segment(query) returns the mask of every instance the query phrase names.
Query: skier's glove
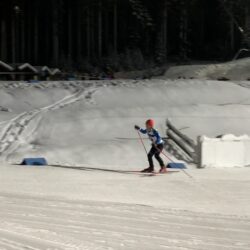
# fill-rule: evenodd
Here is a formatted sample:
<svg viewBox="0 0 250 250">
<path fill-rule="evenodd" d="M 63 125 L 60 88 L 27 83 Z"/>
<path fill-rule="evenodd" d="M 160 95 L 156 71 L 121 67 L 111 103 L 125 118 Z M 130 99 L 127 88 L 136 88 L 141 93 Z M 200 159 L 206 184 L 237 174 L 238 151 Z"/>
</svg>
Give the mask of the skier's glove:
<svg viewBox="0 0 250 250">
<path fill-rule="evenodd" d="M 140 130 L 140 127 L 137 125 L 136 125 L 133 127 L 137 130 Z"/>
</svg>

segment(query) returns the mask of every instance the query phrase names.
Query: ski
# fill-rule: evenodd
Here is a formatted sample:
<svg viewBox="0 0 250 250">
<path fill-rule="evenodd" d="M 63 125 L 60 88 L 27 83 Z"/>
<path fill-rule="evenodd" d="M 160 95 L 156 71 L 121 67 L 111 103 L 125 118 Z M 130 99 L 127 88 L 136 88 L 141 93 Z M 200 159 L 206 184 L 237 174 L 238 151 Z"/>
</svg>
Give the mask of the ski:
<svg viewBox="0 0 250 250">
<path fill-rule="evenodd" d="M 150 172 L 134 171 L 126 171 L 126 173 L 132 174 L 136 174 L 148 176 L 164 175 L 176 173 L 181 172 L 178 170 L 169 170 L 169 171 L 162 173 L 154 171 L 155 172 Z"/>
</svg>

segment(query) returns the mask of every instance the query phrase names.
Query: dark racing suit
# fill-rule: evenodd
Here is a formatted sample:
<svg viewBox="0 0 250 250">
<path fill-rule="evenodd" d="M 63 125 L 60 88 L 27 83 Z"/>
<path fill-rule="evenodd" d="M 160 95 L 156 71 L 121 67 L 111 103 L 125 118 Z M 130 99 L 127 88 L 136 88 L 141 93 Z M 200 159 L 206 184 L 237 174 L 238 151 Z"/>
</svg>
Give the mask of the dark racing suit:
<svg viewBox="0 0 250 250">
<path fill-rule="evenodd" d="M 159 163 L 162 169 L 164 167 L 164 163 L 161 157 L 160 156 L 161 152 L 163 149 L 163 143 L 164 143 L 158 132 L 158 131 L 153 128 L 149 130 L 141 128 L 139 131 L 144 134 L 147 134 L 149 138 L 152 142 L 152 146 L 148 154 L 149 167 L 153 170 L 154 169 L 153 156 L 155 156 L 155 157 Z"/>
</svg>

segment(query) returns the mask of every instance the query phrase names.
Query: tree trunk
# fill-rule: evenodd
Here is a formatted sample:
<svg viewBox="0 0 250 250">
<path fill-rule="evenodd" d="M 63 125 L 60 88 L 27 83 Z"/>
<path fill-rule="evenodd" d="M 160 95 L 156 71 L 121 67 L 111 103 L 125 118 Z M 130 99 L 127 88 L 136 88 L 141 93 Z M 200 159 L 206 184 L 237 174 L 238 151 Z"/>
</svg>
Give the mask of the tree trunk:
<svg viewBox="0 0 250 250">
<path fill-rule="evenodd" d="M 118 8 L 117 3 L 118 5 L 117 0 L 114 0 L 114 9 L 113 13 L 114 11 L 113 30 L 113 34 L 114 32 L 113 38 L 114 54 L 117 54 L 118 46 L 117 42 L 118 34 L 118 26 L 117 21 L 118 23 L 117 17 L 118 15 L 117 14 Z"/>
<path fill-rule="evenodd" d="M 50 64 L 48 63 L 51 62 L 51 45 L 52 47 L 51 40 L 52 42 L 51 35 L 51 24 L 50 26 L 51 22 L 51 16 L 47 18 L 46 17 L 45 24 L 46 26 L 47 24 L 47 32 L 43 35 L 45 35 L 45 56 L 46 64 Z"/>
<path fill-rule="evenodd" d="M 86 41 L 87 57 L 89 60 L 91 53 L 91 21 L 90 12 L 90 8 L 88 5 L 87 10 L 86 23 L 87 27 L 85 28 L 87 28 Z"/>
<path fill-rule="evenodd" d="M 68 63 L 71 63 L 72 59 L 72 10 L 70 9 L 68 13 Z"/>
<path fill-rule="evenodd" d="M 16 62 L 20 63 L 21 62 L 20 59 L 20 25 L 21 27 L 20 22 L 20 14 L 21 13 L 17 12 L 15 14 L 15 34 L 16 32 L 15 36 L 16 42 L 15 40 L 16 48 Z"/>
<path fill-rule="evenodd" d="M 103 46 L 107 55 L 111 54 L 109 53 L 111 52 L 112 54 L 112 48 L 110 51 L 109 40 L 110 42 L 109 37 L 110 33 L 109 24 L 109 18 L 110 14 L 109 11 L 105 11 L 104 16 L 104 20 L 103 24 L 104 28 L 102 29 L 104 29 L 103 40 L 104 40 L 103 42 Z"/>
<path fill-rule="evenodd" d="M 249 4 L 247 7 L 246 5 L 245 12 L 245 25 L 246 45 L 249 50 L 250 48 L 250 15 L 249 17 L 250 13 L 250 9 Z"/>
<path fill-rule="evenodd" d="M 6 28 L 6 24 L 5 20 L 2 20 L 1 23 L 1 60 L 3 61 L 7 61 L 7 39 Z"/>
<path fill-rule="evenodd" d="M 162 33 L 162 45 L 164 50 L 165 56 L 165 60 L 167 57 L 167 28 L 168 22 L 167 24 L 168 13 L 167 4 L 167 0 L 164 0 L 163 12 L 163 16 Z"/>
<path fill-rule="evenodd" d="M 102 56 L 102 0 L 99 0 L 98 13 L 98 55 L 100 59 Z"/>
<path fill-rule="evenodd" d="M 16 22 L 15 13 L 12 19 L 11 25 L 12 41 L 12 63 L 16 63 Z"/>
<path fill-rule="evenodd" d="M 57 66 L 59 61 L 59 48 L 58 25 L 58 11 L 56 3 L 55 2 L 53 13 L 53 25 L 52 29 L 53 35 L 53 60 L 54 66 Z"/>
<path fill-rule="evenodd" d="M 187 8 L 187 4 L 185 0 L 184 0 L 179 4 L 181 4 L 180 19 L 180 29 L 179 33 L 180 43 L 180 55 L 181 59 L 187 60 L 188 46 L 187 48 L 188 43 L 187 39 L 188 25 L 188 19 Z"/>
<path fill-rule="evenodd" d="M 77 22 L 77 59 L 79 63 L 82 59 L 82 10 L 81 1 L 78 1 L 78 5 Z"/>
<path fill-rule="evenodd" d="M 229 37 L 230 35 L 229 44 L 230 52 L 232 53 L 234 52 L 235 44 L 235 25 L 233 17 L 233 11 L 234 13 L 233 7 L 234 9 L 233 3 L 231 0 L 229 3 L 229 8 L 231 15 L 228 17 L 230 18 L 229 23 L 229 30 L 230 32 Z M 226 44 L 228 44 L 227 42 L 226 40 Z"/>
<path fill-rule="evenodd" d="M 168 13 L 167 4 L 167 0 L 162 0 L 161 3 L 161 8 L 159 22 L 159 29 L 157 33 L 156 46 L 156 61 L 160 64 L 164 63 L 166 59 L 167 55 L 167 21 Z"/>
<path fill-rule="evenodd" d="M 22 14 L 21 19 L 21 60 L 24 62 L 26 60 L 25 55 L 25 47 L 26 49 L 25 44 L 25 24 L 24 17 Z"/>
<path fill-rule="evenodd" d="M 37 63 L 38 63 L 38 45 L 39 41 L 38 38 L 39 40 L 38 31 L 38 19 L 37 14 L 35 14 L 34 27 L 34 62 Z"/>
<path fill-rule="evenodd" d="M 234 27 L 235 25 L 232 19 L 230 21 L 230 48 L 231 52 L 233 52 L 235 47 L 235 42 Z"/>
<path fill-rule="evenodd" d="M 26 54 L 27 60 L 27 61 L 31 61 L 33 51 L 32 46 L 32 36 L 33 28 L 33 24 L 30 13 L 31 11 L 29 6 L 28 12 L 27 25 L 27 27 L 26 28 L 28 32 L 27 31 L 26 37 L 27 35 L 27 47 L 26 51 L 27 55 Z"/>
<path fill-rule="evenodd" d="M 91 53 L 90 53 L 92 57 L 95 57 L 96 55 L 96 41 L 97 39 L 95 37 L 95 18 L 94 14 L 95 14 L 93 10 L 91 10 L 90 13 L 90 45 Z"/>
</svg>

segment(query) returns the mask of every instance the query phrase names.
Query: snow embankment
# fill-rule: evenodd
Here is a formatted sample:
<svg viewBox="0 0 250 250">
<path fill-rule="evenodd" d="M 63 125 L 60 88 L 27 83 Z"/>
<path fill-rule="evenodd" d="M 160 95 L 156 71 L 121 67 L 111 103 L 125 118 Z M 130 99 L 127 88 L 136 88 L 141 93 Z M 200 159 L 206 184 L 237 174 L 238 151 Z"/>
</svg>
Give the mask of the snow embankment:
<svg viewBox="0 0 250 250">
<path fill-rule="evenodd" d="M 206 81 L 166 81 L 162 80 L 130 81 L 118 81 L 43 83 L 32 86 L 28 86 L 20 84 L 12 89 L 6 86 L 1 89 L 2 98 L 0 105 L 10 107 L 14 111 L 9 113 L 1 112 L 1 141 L 0 148 L 1 158 L 16 163 L 20 162 L 23 157 L 40 156 L 46 157 L 51 164 L 86 165 L 91 166 L 137 169 L 147 166 L 145 153 L 138 139 L 138 135 L 133 128 L 135 123 L 143 127 L 145 119 L 152 118 L 156 120 L 156 127 L 163 136 L 165 136 L 165 123 L 167 118 L 171 119 L 178 129 L 195 140 L 198 135 L 216 136 L 219 134 L 232 133 L 237 135 L 250 134 L 250 97 L 250 90 L 245 82 L 238 84 L 228 82 Z M 145 139 L 146 146 L 149 150 L 149 142 Z"/>
<path fill-rule="evenodd" d="M 250 57 L 245 59 L 241 59 L 224 63 L 211 64 L 199 65 L 190 65 L 174 66 L 169 68 L 161 78 L 168 79 L 196 79 L 219 80 L 232 80 L 243 81 L 250 80 Z"/>
</svg>

